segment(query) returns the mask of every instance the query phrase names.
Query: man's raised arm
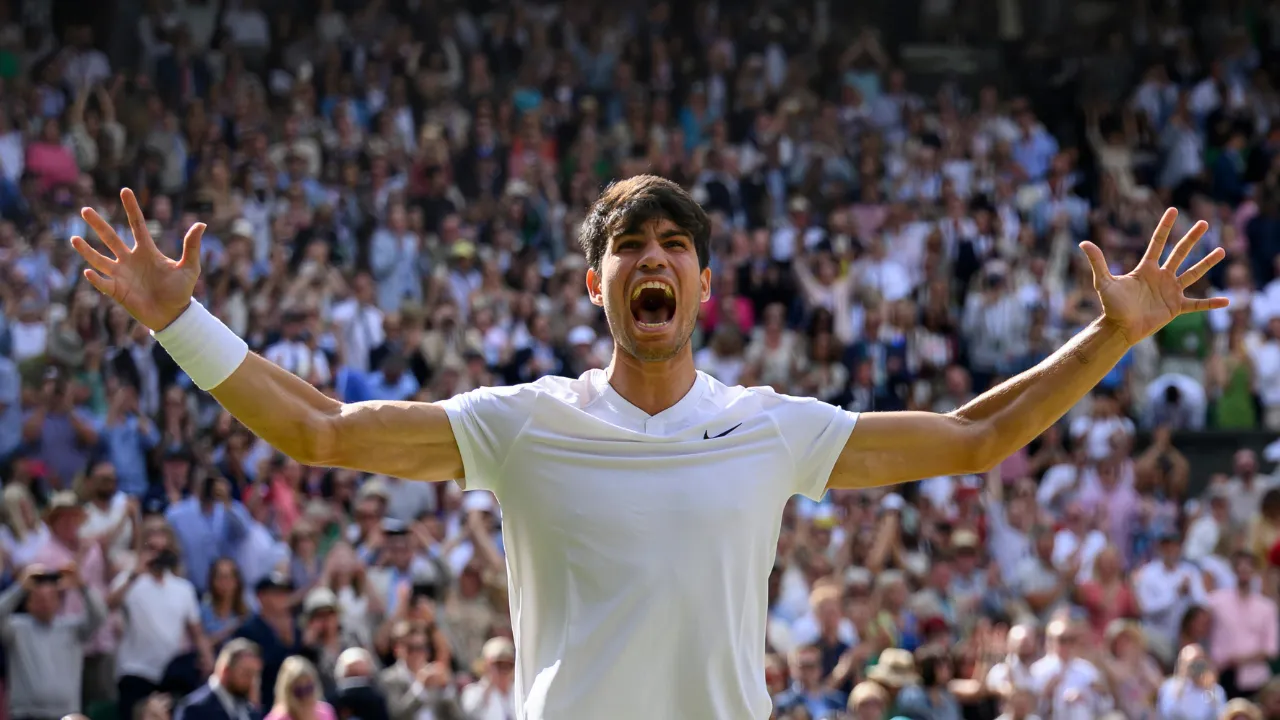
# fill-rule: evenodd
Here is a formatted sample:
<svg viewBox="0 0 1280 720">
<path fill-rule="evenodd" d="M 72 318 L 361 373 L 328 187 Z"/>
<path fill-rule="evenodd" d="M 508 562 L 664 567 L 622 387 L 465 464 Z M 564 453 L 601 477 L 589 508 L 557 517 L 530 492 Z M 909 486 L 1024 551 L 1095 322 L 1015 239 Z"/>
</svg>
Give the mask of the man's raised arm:
<svg viewBox="0 0 1280 720">
<path fill-rule="evenodd" d="M 1186 297 L 1185 292 L 1226 255 L 1219 247 L 1181 275 L 1177 271 L 1208 226 L 1201 220 L 1177 243 L 1164 265 L 1158 262 L 1178 213 L 1171 208 L 1165 212 L 1140 263 L 1131 273 L 1113 277 L 1101 250 L 1088 241 L 1081 245 L 1089 260 L 1105 313 L 1041 364 L 984 393 L 960 409 L 946 414 L 918 412 L 862 413 L 829 479 L 830 487 L 863 487 L 893 484 L 932 477 L 986 472 L 1045 431 L 1085 396 L 1136 343 L 1160 329 L 1178 315 L 1228 306 L 1227 298 L 1198 299 Z"/>
<path fill-rule="evenodd" d="M 463 463 L 445 409 L 425 403 L 378 401 L 343 405 L 289 372 L 248 351 L 247 345 L 191 298 L 200 269 L 200 242 L 205 226 L 196 223 L 184 237 L 182 258 L 174 262 L 155 247 L 134 194 L 126 188 L 120 194 L 136 243 L 129 249 L 108 222 L 88 207 L 81 213 L 115 258 L 101 254 L 80 237 L 72 237 L 72 245 L 90 266 L 84 276 L 94 287 L 123 306 L 137 320 L 147 327 L 198 387 L 210 392 L 232 415 L 273 446 L 304 464 L 342 467 L 412 479 L 439 481 L 463 478 Z"/>
</svg>

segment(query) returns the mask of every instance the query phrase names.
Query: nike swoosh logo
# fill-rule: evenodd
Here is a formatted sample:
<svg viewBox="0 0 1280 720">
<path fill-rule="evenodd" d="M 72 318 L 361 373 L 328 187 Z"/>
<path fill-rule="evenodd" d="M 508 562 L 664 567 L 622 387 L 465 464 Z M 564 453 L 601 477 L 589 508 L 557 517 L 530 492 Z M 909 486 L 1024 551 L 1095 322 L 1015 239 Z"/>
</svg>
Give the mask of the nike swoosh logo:
<svg viewBox="0 0 1280 720">
<path fill-rule="evenodd" d="M 715 436 L 709 436 L 708 432 L 704 430 L 704 440 L 723 438 L 741 426 L 741 422 L 727 430 Z"/>
</svg>

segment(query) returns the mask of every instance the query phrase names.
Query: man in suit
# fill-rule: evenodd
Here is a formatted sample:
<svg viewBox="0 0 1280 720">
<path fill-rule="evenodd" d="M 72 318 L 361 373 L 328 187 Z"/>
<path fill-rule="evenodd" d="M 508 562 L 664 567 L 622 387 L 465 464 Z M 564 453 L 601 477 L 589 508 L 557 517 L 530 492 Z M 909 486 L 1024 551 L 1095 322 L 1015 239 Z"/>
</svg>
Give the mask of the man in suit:
<svg viewBox="0 0 1280 720">
<path fill-rule="evenodd" d="M 189 694 L 178 703 L 172 714 L 173 720 L 261 720 L 263 714 L 260 705 L 260 688 L 262 661 L 258 646 L 249 640 L 238 638 L 229 641 L 223 648 L 216 660 L 214 671 L 207 683 Z"/>
<path fill-rule="evenodd" d="M 423 626 L 402 621 L 393 631 L 394 651 L 397 662 L 379 674 L 378 683 L 385 697 L 391 720 L 414 720 L 424 711 L 431 711 L 437 720 L 460 720 L 463 716 L 457 701 L 457 693 L 448 663 L 432 660 L 428 633 Z"/>
</svg>

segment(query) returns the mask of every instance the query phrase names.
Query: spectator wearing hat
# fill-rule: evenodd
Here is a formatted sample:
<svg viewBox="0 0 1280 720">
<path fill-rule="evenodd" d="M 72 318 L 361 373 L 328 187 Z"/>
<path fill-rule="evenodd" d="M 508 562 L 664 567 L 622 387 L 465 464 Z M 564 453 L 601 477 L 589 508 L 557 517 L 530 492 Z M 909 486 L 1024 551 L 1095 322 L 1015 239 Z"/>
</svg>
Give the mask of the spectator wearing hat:
<svg viewBox="0 0 1280 720">
<path fill-rule="evenodd" d="M 386 698 L 390 720 L 415 720 L 425 711 L 431 711 L 438 720 L 459 720 L 464 716 L 457 702 L 457 695 L 448 663 L 435 656 L 435 645 L 425 627 L 401 621 L 392 631 L 393 653 L 397 661 L 378 675 L 378 685 Z M 514 708 L 508 705 L 512 712 L 506 717 L 515 717 Z"/>
<path fill-rule="evenodd" d="M 324 687 L 324 696 L 330 698 L 336 697 L 336 667 L 339 657 L 346 648 L 360 646 L 359 639 L 344 631 L 341 620 L 340 607 L 336 594 L 328 587 L 315 587 L 307 593 L 302 604 L 301 620 L 304 628 L 303 632 L 316 659 L 316 667 Z"/>
<path fill-rule="evenodd" d="M 251 521 L 242 504 L 233 499 L 229 482 L 222 478 L 202 473 L 194 479 L 194 493 L 167 508 L 164 516 L 177 535 L 188 577 L 201 593 L 208 591 L 205 585 L 213 562 L 219 557 L 236 557 L 240 547 L 246 538 Z"/>
<path fill-rule="evenodd" d="M 895 715 L 898 714 L 898 701 L 907 689 L 918 685 L 921 679 L 917 671 L 914 656 L 909 650 L 891 647 L 883 650 L 872 667 L 867 671 L 867 678 L 881 686 L 890 698 L 890 704 Z"/>
<path fill-rule="evenodd" d="M 48 540 L 33 554 L 32 563 L 52 569 L 77 565 L 79 581 L 92 590 L 101 599 L 106 597 L 110 567 L 99 543 L 83 540 L 80 533 L 87 517 L 84 508 L 74 493 L 65 491 L 53 494 L 45 515 L 45 523 L 49 530 Z M 84 705 L 114 699 L 115 654 L 117 645 L 114 633 L 110 627 L 101 626 L 85 645 L 84 677 Z M 86 612 L 81 593 L 65 593 L 60 617 L 81 617 Z"/>
<path fill-rule="evenodd" d="M 276 572 L 263 577 L 254 586 L 259 610 L 236 632 L 236 637 L 250 640 L 260 648 L 263 666 L 262 688 L 276 688 L 277 677 L 286 658 L 295 655 L 301 655 L 312 661 L 318 657 L 314 647 L 322 624 L 301 625 L 295 621 L 290 599 L 296 589 L 288 575 Z"/>
<path fill-rule="evenodd" d="M 889 695 L 882 686 L 872 681 L 865 681 L 855 686 L 849 697 L 847 708 L 853 720 L 882 720 L 888 716 L 889 706 Z"/>
<path fill-rule="evenodd" d="M 1232 555 L 1236 586 L 1217 588 L 1208 595 L 1206 605 L 1213 619 L 1209 645 L 1211 659 L 1217 669 L 1219 682 L 1229 698 L 1251 696 L 1271 680 L 1272 674 L 1270 662 L 1280 655 L 1280 612 L 1274 600 L 1264 595 L 1254 581 L 1257 574 L 1257 560 L 1249 552 L 1241 550 Z"/>
<path fill-rule="evenodd" d="M 206 683 L 182 699 L 175 705 L 172 716 L 173 720 L 260 720 L 263 714 L 261 709 L 260 690 L 262 663 L 258 648 L 250 641 L 242 639 L 233 639 L 224 646 L 217 657 L 213 672 Z"/>
<path fill-rule="evenodd" d="M 444 562 L 434 557 L 430 557 L 416 551 L 415 546 L 416 541 L 407 525 L 388 517 L 381 523 L 382 546 L 378 553 L 375 565 L 368 570 L 369 579 L 378 595 L 386 600 L 386 614 L 393 615 L 402 610 L 399 606 L 402 599 L 409 596 L 413 585 L 429 585 L 438 588 L 448 581 L 449 575 L 448 569 Z"/>
<path fill-rule="evenodd" d="M 144 525 L 141 548 L 134 567 L 116 576 L 107 599 L 108 608 L 121 610 L 124 621 L 116 667 L 119 718 L 131 717 L 134 707 L 158 691 L 185 693 L 193 689 L 199 682 L 189 683 L 195 669 L 211 670 L 214 662 L 212 648 L 201 626 L 198 599 L 194 584 L 179 575 L 180 557 L 174 546 L 173 531 L 156 518 Z M 195 657 L 186 654 L 191 647 L 195 648 Z"/>
<path fill-rule="evenodd" d="M 1179 635 L 1179 626 L 1186 611 L 1194 605 L 1203 605 L 1207 596 L 1200 571 L 1192 564 L 1182 559 L 1181 536 L 1172 530 L 1160 533 L 1157 557 L 1137 570 L 1134 585 L 1135 594 L 1149 642 L 1158 655 L 1171 658 L 1177 649 L 1174 644 Z"/>
<path fill-rule="evenodd" d="M 9 717 L 13 720 L 54 720 L 82 708 L 81 679 L 87 642 L 107 618 L 102 596 L 82 581 L 79 570 L 72 562 L 57 569 L 36 564 L 27 566 L 17 582 L 0 595 L 0 636 L 8 661 L 7 685 Z M 70 594 L 78 595 L 83 612 L 75 615 L 59 614 L 59 608 Z M 25 612 L 17 612 L 25 600 Z"/>
<path fill-rule="evenodd" d="M 358 718 L 362 720 L 390 720 L 385 697 L 376 683 L 377 663 L 372 654 L 363 647 L 353 646 L 344 650 L 336 661 L 334 672 L 336 691 L 333 703 L 339 718 Z"/>
<path fill-rule="evenodd" d="M 480 679 L 462 690 L 460 703 L 463 713 L 474 720 L 503 720 L 513 716 L 514 702 L 515 655 L 514 645 L 508 638 L 499 636 L 487 641 L 482 650 L 480 660 L 481 668 Z"/>
</svg>

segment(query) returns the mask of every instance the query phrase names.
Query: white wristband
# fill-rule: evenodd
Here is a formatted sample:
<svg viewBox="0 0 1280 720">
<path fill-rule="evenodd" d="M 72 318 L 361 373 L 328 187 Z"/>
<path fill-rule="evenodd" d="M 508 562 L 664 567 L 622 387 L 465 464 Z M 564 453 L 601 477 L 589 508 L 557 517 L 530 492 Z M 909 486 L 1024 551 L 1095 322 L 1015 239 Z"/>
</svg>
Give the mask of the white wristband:
<svg viewBox="0 0 1280 720">
<path fill-rule="evenodd" d="M 249 351 L 247 343 L 213 315 L 197 301 L 193 299 L 187 309 L 165 329 L 151 333 L 175 362 L 201 390 L 208 391 L 220 385 L 237 369 L 247 356 Z"/>
</svg>

